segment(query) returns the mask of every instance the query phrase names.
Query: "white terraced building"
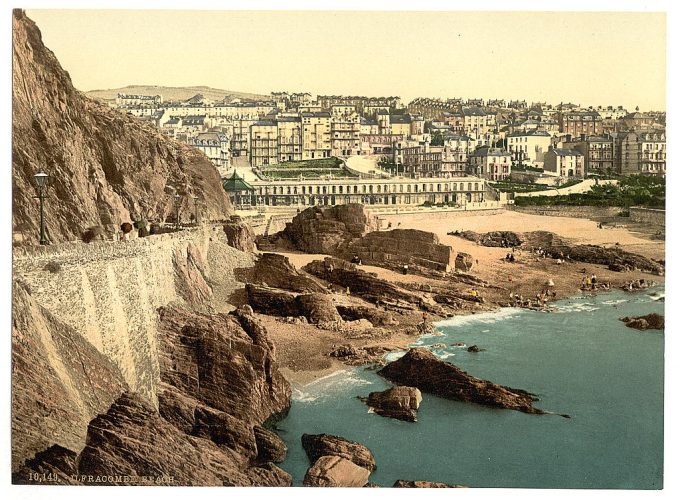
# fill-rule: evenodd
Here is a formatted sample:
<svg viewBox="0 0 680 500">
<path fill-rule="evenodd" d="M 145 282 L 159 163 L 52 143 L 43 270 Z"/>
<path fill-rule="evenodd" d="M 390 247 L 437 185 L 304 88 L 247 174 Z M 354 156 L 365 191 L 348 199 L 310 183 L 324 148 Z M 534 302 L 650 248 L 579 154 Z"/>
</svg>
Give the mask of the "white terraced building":
<svg viewBox="0 0 680 500">
<path fill-rule="evenodd" d="M 461 176 L 462 177 L 432 178 L 349 179 L 343 178 L 311 179 L 300 180 L 294 179 L 271 181 L 248 181 L 252 191 L 239 193 L 239 205 L 264 206 L 294 206 L 303 207 L 317 205 L 333 205 L 353 203 L 361 203 L 367 205 L 396 206 L 403 205 L 418 206 L 426 202 L 433 203 L 455 204 L 472 209 L 477 205 L 496 201 L 496 193 L 486 184 L 486 180 L 477 177 Z"/>
</svg>

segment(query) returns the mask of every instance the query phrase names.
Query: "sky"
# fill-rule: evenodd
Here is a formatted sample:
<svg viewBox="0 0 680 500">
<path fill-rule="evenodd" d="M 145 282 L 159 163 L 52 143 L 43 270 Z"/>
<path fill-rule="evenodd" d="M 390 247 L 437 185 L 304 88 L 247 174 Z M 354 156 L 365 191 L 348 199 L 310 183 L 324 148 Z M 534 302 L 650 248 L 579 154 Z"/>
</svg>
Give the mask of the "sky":
<svg viewBox="0 0 680 500">
<path fill-rule="evenodd" d="M 570 102 L 582 105 L 623 105 L 628 109 L 663 110 L 666 103 L 666 17 L 664 13 L 562 12 L 317 12 L 146 10 L 28 10 L 27 14 L 39 25 L 45 42 L 71 76 L 75 86 L 82 91 L 123 87 L 132 84 L 175 86 L 204 85 L 227 90 L 268 94 L 272 91 L 307 91 L 313 94 L 398 95 L 406 103 L 416 97 L 445 97 L 525 99 L 529 101 Z"/>
</svg>

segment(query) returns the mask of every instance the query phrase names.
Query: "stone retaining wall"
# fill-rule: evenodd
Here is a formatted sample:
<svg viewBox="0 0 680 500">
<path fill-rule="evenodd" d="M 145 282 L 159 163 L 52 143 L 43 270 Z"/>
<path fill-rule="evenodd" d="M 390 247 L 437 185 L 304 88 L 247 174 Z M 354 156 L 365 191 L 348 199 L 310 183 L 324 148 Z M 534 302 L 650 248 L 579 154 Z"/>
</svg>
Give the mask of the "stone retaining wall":
<svg viewBox="0 0 680 500">
<path fill-rule="evenodd" d="M 141 393 L 155 402 L 159 373 L 156 345 L 157 307 L 175 303 L 185 303 L 186 292 L 200 288 L 211 290 L 210 267 L 209 248 L 219 246 L 219 274 L 224 275 L 227 268 L 244 267 L 253 261 L 251 256 L 227 246 L 224 231 L 221 225 L 203 227 L 178 232 L 135 239 L 128 242 L 69 243 L 51 246 L 14 248 L 13 273 L 29 285 L 31 296 L 57 318 L 75 329 L 119 368 L 130 389 Z M 226 277 L 214 275 L 215 280 Z"/>
<path fill-rule="evenodd" d="M 623 209 L 619 207 L 578 206 L 559 205 L 547 206 L 533 206 L 519 207 L 512 205 L 510 209 L 518 212 L 537 215 L 544 215 L 560 217 L 592 218 L 605 217 L 616 217 Z"/>
<path fill-rule="evenodd" d="M 629 209 L 630 215 L 630 219 L 634 222 L 661 226 L 665 226 L 665 210 L 661 209 L 653 209 L 641 207 L 632 207 Z"/>
</svg>

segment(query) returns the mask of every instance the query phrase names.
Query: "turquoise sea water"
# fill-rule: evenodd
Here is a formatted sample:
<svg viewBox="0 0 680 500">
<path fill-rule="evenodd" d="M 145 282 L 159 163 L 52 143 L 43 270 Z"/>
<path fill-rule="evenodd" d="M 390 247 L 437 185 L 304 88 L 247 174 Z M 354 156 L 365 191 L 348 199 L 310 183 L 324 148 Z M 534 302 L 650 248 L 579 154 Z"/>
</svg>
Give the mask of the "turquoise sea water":
<svg viewBox="0 0 680 500">
<path fill-rule="evenodd" d="M 288 417 L 278 424 L 279 433 L 290 449 L 283 468 L 293 475 L 296 485 L 300 485 L 309 464 L 299 440 L 303 433 L 329 433 L 365 444 L 374 452 L 378 468 L 369 480 L 382 486 L 390 486 L 398 479 L 438 481 L 475 487 L 567 488 L 622 488 L 651 489 L 662 488 L 663 446 L 663 333 L 655 330 L 641 331 L 625 327 L 618 317 L 663 312 L 664 303 L 655 299 L 664 293 L 662 287 L 635 294 L 621 292 L 573 298 L 555 303 L 560 312 L 546 313 L 516 309 L 453 318 L 440 322 L 437 329 L 445 335 L 420 338 L 414 345 L 461 342 L 487 349 L 479 353 L 469 353 L 462 347 L 433 348 L 433 352 L 475 376 L 538 394 L 537 407 L 571 415 L 570 419 L 549 415 L 533 415 L 447 400 L 424 394 L 416 424 L 377 416 L 355 397 L 389 387 L 388 383 L 366 367 L 352 368 L 294 390 L 293 403 Z M 387 359 L 394 359 L 404 353 L 391 353 Z"/>
</svg>

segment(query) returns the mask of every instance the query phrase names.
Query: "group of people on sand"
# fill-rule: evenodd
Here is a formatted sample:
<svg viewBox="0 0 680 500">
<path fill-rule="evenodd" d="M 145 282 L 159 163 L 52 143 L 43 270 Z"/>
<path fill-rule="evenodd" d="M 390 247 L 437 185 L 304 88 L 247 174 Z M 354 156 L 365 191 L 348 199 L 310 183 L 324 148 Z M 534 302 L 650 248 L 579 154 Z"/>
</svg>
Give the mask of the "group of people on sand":
<svg viewBox="0 0 680 500">
<path fill-rule="evenodd" d="M 534 299 L 530 298 L 524 298 L 523 295 L 511 292 L 510 297 L 511 301 L 510 306 L 529 308 L 546 308 L 548 299 L 555 300 L 557 296 L 557 292 L 555 290 L 545 289 L 536 294 Z"/>
<path fill-rule="evenodd" d="M 580 289 L 584 291 L 589 290 L 594 291 L 599 289 L 606 290 L 611 290 L 611 283 L 607 282 L 600 283 L 596 275 L 593 273 L 589 276 L 586 274 L 582 277 Z"/>
<path fill-rule="evenodd" d="M 652 286 L 656 285 L 656 282 L 642 278 L 630 281 L 621 288 L 627 291 L 634 291 L 639 290 L 646 289 Z"/>
</svg>

